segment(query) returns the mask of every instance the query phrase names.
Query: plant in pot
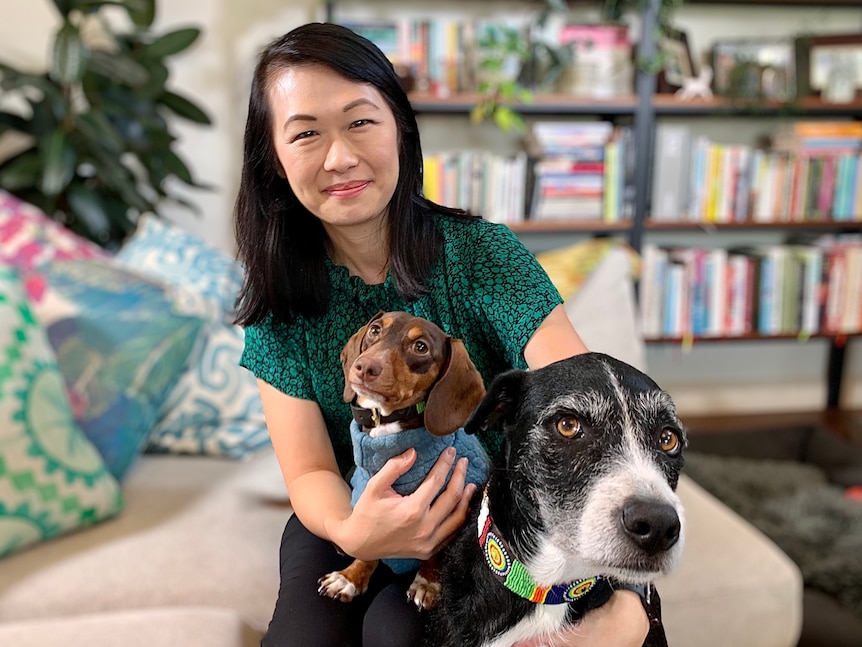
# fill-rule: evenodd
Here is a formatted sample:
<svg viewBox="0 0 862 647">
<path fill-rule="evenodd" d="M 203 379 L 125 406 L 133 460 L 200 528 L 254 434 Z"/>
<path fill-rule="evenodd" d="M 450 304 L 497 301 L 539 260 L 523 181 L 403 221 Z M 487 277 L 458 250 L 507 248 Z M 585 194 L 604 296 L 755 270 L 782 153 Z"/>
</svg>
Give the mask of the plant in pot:
<svg viewBox="0 0 862 647">
<path fill-rule="evenodd" d="M 0 87 L 5 97 L 0 109 L 0 136 L 23 142 L 13 154 L 0 161 L 0 187 L 36 206 L 74 231 L 107 248 L 117 247 L 133 228 L 140 213 L 153 212 L 166 200 L 194 207 L 170 189 L 173 182 L 202 188 L 174 147 L 178 139 L 171 129 L 171 119 L 176 116 L 204 126 L 212 123 L 206 112 L 185 96 L 168 89 L 168 59 L 188 48 L 200 36 L 200 29 L 188 27 L 159 34 L 153 28 L 156 0 L 51 0 L 62 18 L 54 39 L 49 69 L 42 72 L 23 71 L 0 61 Z"/>
</svg>

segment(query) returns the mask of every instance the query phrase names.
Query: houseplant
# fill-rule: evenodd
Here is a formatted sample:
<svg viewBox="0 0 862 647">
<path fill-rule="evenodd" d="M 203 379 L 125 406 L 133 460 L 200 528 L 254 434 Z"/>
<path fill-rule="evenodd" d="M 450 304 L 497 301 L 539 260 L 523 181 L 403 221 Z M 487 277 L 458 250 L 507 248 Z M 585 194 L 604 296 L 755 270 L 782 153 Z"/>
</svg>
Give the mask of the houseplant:
<svg viewBox="0 0 862 647">
<path fill-rule="evenodd" d="M 16 133 L 24 143 L 14 154 L 0 161 L 0 187 L 33 204 L 78 233 L 106 247 L 116 247 L 133 227 L 139 214 L 156 211 L 165 199 L 191 206 L 170 190 L 172 182 L 201 187 L 174 148 L 177 140 L 169 121 L 176 116 L 205 126 L 211 123 L 207 114 L 193 102 L 168 88 L 168 60 L 191 46 L 201 33 L 194 26 L 157 34 L 153 28 L 156 0 L 51 0 L 61 19 L 54 40 L 49 69 L 41 72 L 23 71 L 0 61 L 0 88 L 7 99 L 0 108 L 0 136 Z"/>
<path fill-rule="evenodd" d="M 471 112 L 471 118 L 475 124 L 487 120 L 493 121 L 501 130 L 524 130 L 524 121 L 512 106 L 521 103 L 530 103 L 533 99 L 533 89 L 548 89 L 559 77 L 564 66 L 572 64 L 574 56 L 571 48 L 550 42 L 543 37 L 544 28 L 552 16 L 566 16 L 570 10 L 568 0 L 542 0 L 542 6 L 531 23 L 523 32 L 510 27 L 498 27 L 487 32 L 479 43 L 481 68 L 487 75 L 478 88 L 481 98 Z M 627 12 L 643 12 L 652 0 L 603 0 L 599 5 L 599 19 L 602 23 L 619 24 Z M 656 39 L 671 30 L 672 12 L 684 0 L 659 0 Z M 661 53 L 651 59 L 638 59 L 638 67 L 652 73 L 657 73 L 662 67 Z M 512 58 L 520 63 L 515 72 L 511 71 Z"/>
</svg>

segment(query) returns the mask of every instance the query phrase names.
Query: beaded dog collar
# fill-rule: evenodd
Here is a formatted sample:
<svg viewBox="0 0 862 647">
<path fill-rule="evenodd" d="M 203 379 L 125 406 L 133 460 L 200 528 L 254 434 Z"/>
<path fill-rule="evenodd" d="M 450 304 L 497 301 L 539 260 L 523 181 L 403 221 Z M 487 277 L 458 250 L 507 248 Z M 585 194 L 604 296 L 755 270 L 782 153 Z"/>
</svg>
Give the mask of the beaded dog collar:
<svg viewBox="0 0 862 647">
<path fill-rule="evenodd" d="M 490 515 L 486 487 L 483 497 L 477 525 L 479 543 L 488 566 L 491 571 L 505 587 L 521 597 L 538 604 L 564 604 L 576 601 L 591 591 L 604 577 L 600 575 L 553 586 L 540 586 L 535 583 L 523 563 L 513 557 L 511 549 L 502 538 Z"/>
</svg>

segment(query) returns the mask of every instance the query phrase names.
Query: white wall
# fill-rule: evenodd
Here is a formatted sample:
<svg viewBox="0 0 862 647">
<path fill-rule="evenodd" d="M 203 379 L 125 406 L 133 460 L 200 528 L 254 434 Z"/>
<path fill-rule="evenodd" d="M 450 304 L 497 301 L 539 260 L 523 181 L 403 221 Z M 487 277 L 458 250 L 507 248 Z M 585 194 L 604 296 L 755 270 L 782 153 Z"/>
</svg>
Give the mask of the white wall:
<svg viewBox="0 0 862 647">
<path fill-rule="evenodd" d="M 199 43 L 176 59 L 172 85 L 207 108 L 215 121 L 212 129 L 177 123 L 182 152 L 200 179 L 216 186 L 213 192 L 193 191 L 187 196 L 202 208 L 200 217 L 179 209 L 166 210 L 165 215 L 227 251 L 233 251 L 232 207 L 238 180 L 249 77 L 258 51 L 271 39 L 304 22 L 322 18 L 322 0 L 159 0 L 157 24 L 161 30 L 195 24 L 205 32 Z M 683 413 L 716 413 L 771 410 L 784 411 L 817 408 L 824 402 L 825 342 L 816 340 L 805 343 L 790 342 L 698 344 L 691 350 L 673 346 L 649 346 L 647 359 L 649 371 L 677 400 Z M 807 9 L 688 5 L 678 12 L 678 23 L 689 31 L 690 41 L 698 51 L 707 49 L 715 38 L 750 37 L 799 30 L 845 32 L 862 30 L 862 15 L 854 9 Z M 3 1 L 0 24 L 0 59 L 40 69 L 45 65 L 55 23 L 53 4 L 49 0 Z M 425 149 L 438 151 L 470 139 L 483 145 L 505 147 L 518 145 L 492 129 L 472 129 L 467 120 L 435 117 L 423 123 Z M 434 12 L 468 11 L 482 15 L 511 15 L 523 10 L 524 4 L 518 1 L 465 3 L 446 0 L 435 5 Z M 862 408 L 862 349 L 858 340 L 850 345 L 844 404 Z M 409 10 L 410 3 L 392 0 L 372 3 L 343 0 L 338 11 L 369 15 Z M 730 121 L 729 139 L 739 136 Z"/>
</svg>

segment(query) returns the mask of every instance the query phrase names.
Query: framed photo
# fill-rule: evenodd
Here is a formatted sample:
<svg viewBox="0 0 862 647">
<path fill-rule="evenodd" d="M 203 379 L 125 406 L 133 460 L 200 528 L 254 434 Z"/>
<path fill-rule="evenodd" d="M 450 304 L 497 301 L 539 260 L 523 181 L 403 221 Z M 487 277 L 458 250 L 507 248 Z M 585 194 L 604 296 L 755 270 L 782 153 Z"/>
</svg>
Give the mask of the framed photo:
<svg viewBox="0 0 862 647">
<path fill-rule="evenodd" d="M 697 75 L 692 55 L 689 47 L 687 35 L 684 31 L 676 30 L 671 30 L 666 37 L 660 39 L 658 45 L 662 58 L 662 69 L 659 74 L 657 92 L 662 93 L 673 93 L 683 85 L 683 80 Z"/>
<path fill-rule="evenodd" d="M 795 42 L 791 39 L 765 39 L 763 40 L 742 40 L 720 41 L 714 44 L 712 54 L 714 76 L 713 81 L 713 90 L 716 95 L 746 100 L 786 102 L 796 98 L 796 61 Z"/>
<path fill-rule="evenodd" d="M 862 96 L 862 33 L 849 34 L 809 35 L 796 37 L 796 57 L 799 94 L 805 96 L 820 96 L 826 101 L 846 102 Z"/>
</svg>

